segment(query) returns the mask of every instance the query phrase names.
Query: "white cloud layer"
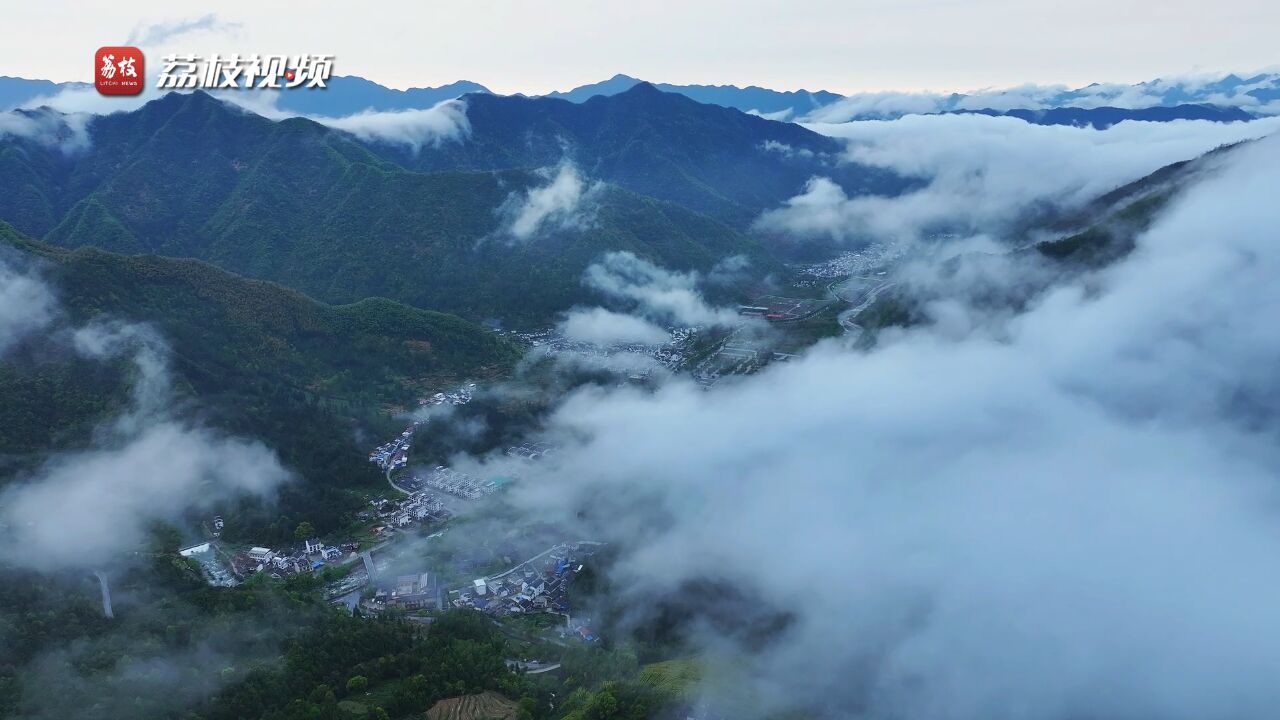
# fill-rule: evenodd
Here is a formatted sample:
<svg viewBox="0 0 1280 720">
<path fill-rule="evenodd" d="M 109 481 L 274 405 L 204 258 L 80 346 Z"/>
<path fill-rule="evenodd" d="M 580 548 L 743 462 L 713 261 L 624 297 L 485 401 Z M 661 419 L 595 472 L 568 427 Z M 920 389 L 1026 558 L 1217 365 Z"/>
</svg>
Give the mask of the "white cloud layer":
<svg viewBox="0 0 1280 720">
<path fill-rule="evenodd" d="M 877 349 L 863 354 L 832 346 L 711 393 L 675 380 L 655 393 L 592 390 L 576 394 L 555 417 L 561 452 L 536 480 L 522 483 L 515 498 L 537 513 L 570 515 L 582 507 L 597 521 L 582 530 L 621 546 L 618 589 L 638 600 L 698 579 L 728 580 L 794 619 L 770 644 L 738 653 L 755 683 L 751 706 L 733 716 L 755 717 L 798 702 L 808 716 L 977 720 L 1159 717 L 1174 720 L 1270 717 L 1279 701 L 1280 580 L 1269 570 L 1280 553 L 1279 339 L 1274 320 L 1280 313 L 1280 207 L 1272 197 L 1280 182 L 1280 138 L 1244 147 L 1223 171 L 1194 187 L 1143 236 L 1133 256 L 1077 284 L 1060 287 L 999 328 L 956 336 L 926 327 L 885 337 Z M 711 649 L 733 642 L 705 628 L 700 638 Z"/>
<path fill-rule="evenodd" d="M 1166 123 L 1122 122 L 1105 130 L 1029 124 L 1012 118 L 968 115 L 911 116 L 892 121 L 864 121 L 833 125 L 809 125 L 818 132 L 849 141 L 846 160 L 928 180 L 923 188 L 895 197 L 864 196 L 848 197 L 833 181 L 815 177 L 801 194 L 762 216 L 758 224 L 764 229 L 812 236 L 823 235 L 842 240 L 868 236 L 893 239 L 909 239 L 939 226 L 953 232 L 977 232 L 1013 220 L 1022 211 L 1038 202 L 1072 207 L 1169 164 L 1194 157 L 1224 144 L 1265 136 L 1280 129 L 1280 117 L 1230 124 L 1180 120 Z"/>
</svg>

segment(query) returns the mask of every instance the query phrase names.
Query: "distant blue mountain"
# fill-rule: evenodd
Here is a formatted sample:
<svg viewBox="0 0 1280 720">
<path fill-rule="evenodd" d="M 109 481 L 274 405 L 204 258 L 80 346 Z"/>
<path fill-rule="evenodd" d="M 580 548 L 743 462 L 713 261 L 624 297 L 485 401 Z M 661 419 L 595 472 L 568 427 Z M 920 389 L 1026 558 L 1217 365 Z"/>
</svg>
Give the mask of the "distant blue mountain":
<svg viewBox="0 0 1280 720">
<path fill-rule="evenodd" d="M 779 91 L 755 86 L 741 87 L 729 85 L 677 85 L 665 83 L 653 83 L 654 87 L 664 92 L 677 93 L 699 102 L 733 108 L 746 112 L 754 111 L 763 114 L 787 113 L 787 117 L 802 115 L 843 98 L 843 96 L 825 91 Z M 564 99 L 573 102 L 583 102 L 593 96 L 611 96 L 624 92 L 643 81 L 626 75 L 619 74 L 602 82 L 581 86 L 568 91 L 548 93 L 545 97 Z"/>
<path fill-rule="evenodd" d="M 1158 79 L 1133 85 L 1096 83 L 1075 89 L 1031 86 L 966 94 L 869 93 L 846 96 L 824 91 L 779 91 L 756 87 L 654 84 L 658 90 L 685 95 L 693 100 L 786 119 L 844 121 L 852 119 L 887 119 L 920 112 L 976 112 L 984 114 L 1006 114 L 1039 124 L 1109 126 L 1128 118 L 1159 122 L 1180 119 L 1199 119 L 1225 122 L 1251 120 L 1263 113 L 1275 114 L 1280 108 L 1257 108 L 1256 114 L 1250 109 L 1280 100 L 1280 73 L 1264 73 L 1244 77 L 1232 74 L 1210 81 L 1191 79 Z M 620 73 L 607 80 L 544 96 L 581 103 L 594 96 L 611 96 L 627 91 L 642 81 Z M 979 103 L 988 101 L 1003 110 L 994 110 Z"/>
<path fill-rule="evenodd" d="M 313 88 L 280 93 L 277 107 L 286 111 L 306 114 L 338 117 L 366 111 L 385 111 L 429 108 L 441 101 L 455 98 L 468 93 L 491 93 L 483 85 L 465 80 L 438 87 L 412 88 L 405 90 L 396 90 L 357 76 L 335 76 L 329 80 L 327 89 Z"/>
<path fill-rule="evenodd" d="M 1018 118 L 1030 123 L 1042 125 L 1064 125 L 1105 129 L 1125 120 L 1156 122 L 1167 122 L 1175 120 L 1205 120 L 1217 122 L 1251 121 L 1256 117 L 1236 107 L 1224 107 L 1202 104 L 1184 104 L 1171 107 L 1155 107 L 1132 109 L 1112 107 L 1085 108 L 1061 107 L 1039 110 L 1019 109 L 1000 111 L 990 109 L 954 111 L 955 114 L 980 114 L 990 116 L 1005 116 Z"/>
<path fill-rule="evenodd" d="M 1218 80 L 1198 85 L 1192 85 L 1182 82 L 1172 82 L 1159 79 L 1147 82 L 1139 83 L 1135 86 L 1158 96 L 1162 105 L 1174 105 L 1186 103 L 1202 103 L 1213 97 L 1225 98 L 1242 95 L 1255 98 L 1262 102 L 1280 99 L 1280 74 L 1272 73 L 1261 73 L 1244 79 L 1236 74 L 1229 74 Z"/>
<path fill-rule="evenodd" d="M 1189 79 L 1156 79 L 1128 86 L 1111 84 L 1095 83 L 1077 89 L 1064 91 L 1045 99 L 1045 105 L 1062 106 L 1075 106 L 1102 97 L 1111 97 L 1118 100 L 1127 96 L 1148 106 L 1158 106 L 1168 108 L 1186 105 L 1244 106 L 1254 100 L 1264 103 L 1280 98 L 1280 73 L 1261 73 L 1248 77 L 1230 74 L 1213 81 Z M 1123 103 L 1108 103 L 1115 106 Z"/>
<path fill-rule="evenodd" d="M 443 100 L 452 99 L 468 93 L 490 93 L 483 85 L 465 80 L 438 87 L 412 88 L 405 90 L 393 89 L 357 76 L 335 76 L 329 80 L 327 88 L 296 89 L 279 93 L 277 107 L 284 111 L 301 114 L 340 117 L 368 110 L 385 111 L 429 108 Z M 41 97 L 53 95 L 63 90 L 89 88 L 91 84 L 74 82 L 56 83 L 50 81 L 0 76 L 0 111 L 9 110 Z"/>
<path fill-rule="evenodd" d="M 46 80 L 0 76 L 0 111 L 6 111 L 24 104 L 39 97 L 52 95 L 65 89 L 88 87 L 87 83 L 56 83 Z"/>
<path fill-rule="evenodd" d="M 567 91 L 546 93 L 543 97 L 562 99 L 577 103 L 585 102 L 589 98 L 597 96 L 613 96 L 624 92 L 643 81 L 624 74 L 617 74 L 610 79 L 595 83 L 580 86 Z"/>
<path fill-rule="evenodd" d="M 661 91 L 682 95 L 696 101 L 764 115 L 771 118 L 831 122 L 872 119 L 892 119 L 903 115 L 959 112 L 1004 113 L 1042 124 L 1085 124 L 1105 127 L 1126 118 L 1159 121 L 1189 118 L 1228 121 L 1280 114 L 1280 72 L 1243 76 L 1231 74 L 1215 79 L 1158 79 L 1136 84 L 1095 83 L 1070 90 L 1059 86 L 1026 86 L 962 94 L 900 93 L 864 93 L 845 96 L 825 91 L 779 91 L 754 86 L 654 84 Z M 367 111 L 390 111 L 428 108 L 441 101 L 469 94 L 493 94 L 481 84 L 464 80 L 442 86 L 397 90 L 357 76 L 332 77 L 327 89 L 298 89 L 278 93 L 278 107 L 286 112 L 335 117 Z M 57 83 L 46 80 L 0 77 L 0 112 L 64 90 L 90 87 L 85 83 Z M 592 97 L 620 95 L 642 82 L 637 78 L 620 74 L 604 81 L 542 96 L 581 103 Z M 1146 115 L 1119 117 L 1118 111 L 1148 109 Z M 1096 111 L 1093 115 L 1076 113 L 1079 109 Z M 1062 113 L 1032 116 L 1058 110 Z"/>
<path fill-rule="evenodd" d="M 1016 110 L 1027 120 L 1031 111 L 1049 111 L 1057 109 L 1130 110 L 1147 108 L 1153 111 L 1142 119 L 1161 121 L 1191 117 L 1214 120 L 1241 120 L 1280 114 L 1280 73 L 1271 72 L 1244 77 L 1232 74 L 1217 79 L 1191 78 L 1158 79 L 1135 84 L 1096 83 L 1073 89 L 1056 86 L 1029 85 L 1003 89 L 988 89 L 965 94 L 882 92 L 853 94 L 811 112 L 803 119 L 815 122 L 846 122 L 852 120 L 887 120 L 909 115 L 959 112 L 1004 113 Z M 1219 116 L 1212 111 L 1189 109 L 1184 106 L 1215 107 L 1227 114 Z M 1236 107 L 1249 117 L 1225 111 Z M 1066 125 L 1080 119 L 1068 114 Z M 1157 111 L 1182 108 L 1171 114 Z M 1036 120 L 1046 125 L 1062 123 Z"/>
</svg>

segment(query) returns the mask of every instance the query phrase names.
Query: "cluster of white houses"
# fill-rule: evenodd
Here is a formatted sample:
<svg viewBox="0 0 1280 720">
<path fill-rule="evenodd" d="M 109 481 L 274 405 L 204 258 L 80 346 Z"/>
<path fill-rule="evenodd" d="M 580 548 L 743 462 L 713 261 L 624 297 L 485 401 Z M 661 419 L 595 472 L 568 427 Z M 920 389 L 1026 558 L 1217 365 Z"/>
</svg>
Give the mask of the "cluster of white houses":
<svg viewBox="0 0 1280 720">
<path fill-rule="evenodd" d="M 585 541 L 580 543 L 558 545 L 534 559 L 495 576 L 474 580 L 470 586 L 450 591 L 452 607 L 474 608 L 498 616 L 544 611 L 566 613 L 571 609 L 567 590 L 574 577 L 584 566 L 574 558 L 589 556 L 599 544 Z"/>
<path fill-rule="evenodd" d="M 394 608 L 406 610 L 434 609 L 439 607 L 440 602 L 438 582 L 433 574 L 425 572 L 418 574 L 401 575 L 397 577 L 394 585 L 386 588 L 380 588 L 375 592 L 370 609 L 377 610 L 385 608 Z"/>
<path fill-rule="evenodd" d="M 419 405 L 426 406 L 445 405 L 445 404 L 457 406 L 470 403 L 478 386 L 475 382 L 469 382 L 450 392 L 439 392 L 429 397 L 420 399 Z"/>
<path fill-rule="evenodd" d="M 388 526 L 396 528 L 403 528 L 415 523 L 442 522 L 448 520 L 452 514 L 439 498 L 428 492 L 422 491 L 413 493 L 400 501 L 381 499 L 370 501 L 378 518 Z"/>
<path fill-rule="evenodd" d="M 302 548 L 291 551 L 277 551 L 264 547 L 254 547 L 232 557 L 232 569 L 238 575 L 243 577 L 259 572 L 265 572 L 275 577 L 282 577 L 302 572 L 312 572 L 322 567 L 328 562 L 336 560 L 346 555 L 354 554 L 358 547 L 356 543 L 350 543 L 339 546 L 326 545 L 318 539 L 306 540 Z"/>
<path fill-rule="evenodd" d="M 478 499 L 497 491 L 501 485 L 495 481 L 484 481 L 469 475 L 444 466 L 436 466 L 423 480 L 424 484 L 436 490 L 472 500 Z"/>
</svg>

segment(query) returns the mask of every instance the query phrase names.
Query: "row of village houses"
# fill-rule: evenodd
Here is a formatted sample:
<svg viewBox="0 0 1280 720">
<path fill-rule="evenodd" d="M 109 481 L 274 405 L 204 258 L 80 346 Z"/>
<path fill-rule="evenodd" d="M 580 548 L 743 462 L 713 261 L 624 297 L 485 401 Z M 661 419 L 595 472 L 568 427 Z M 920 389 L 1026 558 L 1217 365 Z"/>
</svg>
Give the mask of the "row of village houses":
<svg viewBox="0 0 1280 720">
<path fill-rule="evenodd" d="M 540 566 L 533 562 L 526 563 L 498 576 L 477 579 L 468 587 L 451 591 L 453 607 L 473 608 L 498 616 L 540 611 L 568 612 L 570 605 L 567 589 L 575 576 L 584 566 L 573 559 L 576 552 L 589 556 L 591 549 L 578 544 L 557 546 L 543 558 Z"/>
<path fill-rule="evenodd" d="M 352 542 L 328 546 L 319 539 L 305 540 L 303 547 L 288 551 L 279 551 L 264 547 L 253 547 L 232 557 L 231 566 L 236 575 L 243 578 L 258 572 L 265 571 L 276 577 L 317 570 L 327 563 L 358 552 L 358 543 Z M 417 522 L 441 522 L 450 518 L 450 512 L 436 495 L 419 491 L 399 501 L 380 499 L 372 501 L 372 512 L 385 524 L 373 527 L 375 534 L 385 534 L 396 528 L 403 528 Z M 366 517 L 373 517 L 368 513 L 360 513 Z"/>
<path fill-rule="evenodd" d="M 323 567 L 326 563 L 354 553 L 358 550 L 358 544 L 353 542 L 336 546 L 326 545 L 319 539 L 312 539 L 304 542 L 303 547 L 292 552 L 282 551 L 278 552 L 266 547 L 254 547 L 245 552 L 234 555 L 231 562 L 233 571 L 241 578 L 259 572 L 266 572 L 277 578 L 301 572 L 311 572 Z"/>
<path fill-rule="evenodd" d="M 422 491 L 414 493 L 399 501 L 380 499 L 371 501 L 374 514 L 387 525 L 373 528 L 380 535 L 387 527 L 402 528 L 417 522 L 443 522 L 451 518 L 451 512 L 438 497 L 428 492 Z"/>
</svg>

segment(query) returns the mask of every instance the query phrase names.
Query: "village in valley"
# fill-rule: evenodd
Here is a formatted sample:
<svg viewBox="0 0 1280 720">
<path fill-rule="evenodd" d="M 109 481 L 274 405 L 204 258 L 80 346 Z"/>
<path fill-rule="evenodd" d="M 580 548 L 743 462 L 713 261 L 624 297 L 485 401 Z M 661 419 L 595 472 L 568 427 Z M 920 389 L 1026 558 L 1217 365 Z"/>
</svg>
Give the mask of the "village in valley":
<svg viewBox="0 0 1280 720">
<path fill-rule="evenodd" d="M 503 461 L 461 468 L 414 458 L 414 443 L 433 417 L 443 418 L 472 402 L 481 390 L 474 381 L 421 396 L 400 432 L 369 451 L 368 460 L 386 476 L 385 488 L 367 497 L 367 507 L 357 514 L 357 528 L 340 538 L 325 540 L 300 527 L 296 544 L 275 547 L 231 545 L 222 541 L 223 518 L 213 517 L 206 539 L 179 552 L 197 564 L 210 585 L 230 586 L 259 577 L 285 582 L 301 577 L 313 579 L 333 603 L 366 616 L 392 611 L 427 620 L 433 611 L 471 607 L 501 622 L 538 616 L 548 618 L 539 628 L 587 642 L 598 639 L 582 609 L 574 607 L 572 585 L 602 547 L 597 541 L 564 538 L 554 528 L 484 518 L 529 464 L 555 457 L 558 448 L 543 440 L 526 440 L 493 450 L 488 456 Z M 847 339 L 858 337 L 857 315 L 886 287 L 883 268 L 902 259 L 899 247 L 874 245 L 801 270 L 795 298 L 761 293 L 737 309 L 739 324 L 719 327 L 669 327 L 667 339 L 659 343 L 624 343 L 602 346 L 567 338 L 554 329 L 516 332 L 490 328 L 524 345 L 536 357 L 609 368 L 622 382 L 647 383 L 655 373 L 683 373 L 708 391 L 724 379 L 758 372 L 771 363 L 787 361 L 806 344 L 843 329 Z M 821 335 L 813 335 L 810 328 L 822 326 Z"/>
<path fill-rule="evenodd" d="M 427 618 L 430 612 L 453 608 L 473 608 L 498 619 L 537 614 L 559 616 L 555 634 L 593 642 L 597 637 L 584 618 L 575 617 L 568 588 L 601 544 L 592 541 L 552 542 L 536 551 L 524 549 L 554 537 L 544 534 L 524 540 L 505 540 L 499 551 L 488 552 L 481 548 L 446 553 L 447 557 L 422 558 L 432 554 L 423 550 L 450 533 L 452 521 L 517 480 L 510 475 L 482 479 L 444 465 L 410 466 L 413 439 L 425 422 L 416 419 L 390 441 L 372 449 L 368 459 L 387 475 L 387 490 L 368 499 L 368 507 L 356 515 L 363 529 L 350 539 L 327 541 L 318 537 L 303 537 L 295 544 L 284 546 L 237 546 L 222 541 L 223 518 L 219 516 L 206 523 L 210 537 L 178 552 L 197 564 L 209 585 L 232 586 L 261 576 L 277 582 L 304 577 L 320 582 L 326 596 L 335 604 L 367 616 L 394 611 Z M 555 447 L 547 442 L 527 441 L 503 449 L 500 455 L 516 463 L 534 462 L 554 455 Z M 469 381 L 454 390 L 436 393 L 419 401 L 419 407 L 467 405 L 477 390 L 477 384 Z M 523 550 L 533 556 L 521 561 L 516 558 Z"/>
</svg>

